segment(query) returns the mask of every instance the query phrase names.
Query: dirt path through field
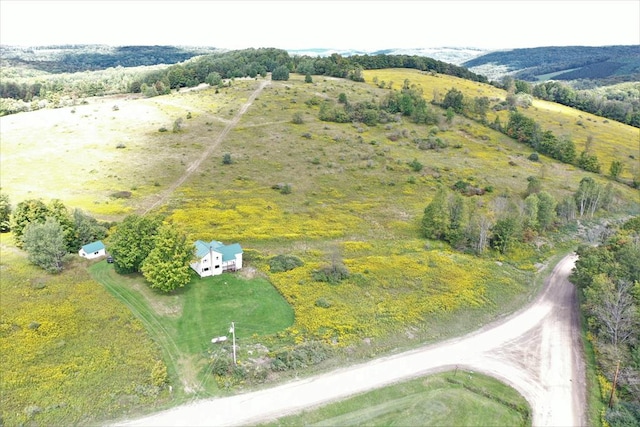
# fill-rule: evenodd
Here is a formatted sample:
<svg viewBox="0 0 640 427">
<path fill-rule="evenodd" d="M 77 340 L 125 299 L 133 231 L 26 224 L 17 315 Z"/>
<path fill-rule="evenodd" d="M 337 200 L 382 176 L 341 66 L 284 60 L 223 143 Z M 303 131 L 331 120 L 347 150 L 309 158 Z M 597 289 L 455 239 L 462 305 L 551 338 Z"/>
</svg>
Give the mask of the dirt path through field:
<svg viewBox="0 0 640 427">
<path fill-rule="evenodd" d="M 159 198 L 151 203 L 143 212 L 145 214 L 160 206 L 166 202 L 167 198 L 195 172 L 199 169 L 200 165 L 208 158 L 209 158 L 228 134 L 238 123 L 243 115 L 248 109 L 266 86 L 270 84 L 272 80 L 263 80 L 260 84 L 238 111 L 234 117 L 228 122 L 220 134 L 208 145 L 199 158 L 190 164 L 182 175 L 167 188 L 159 194 Z"/>
<path fill-rule="evenodd" d="M 399 381 L 458 367 L 489 374 L 514 387 L 528 400 L 532 407 L 533 426 L 574 426 L 585 425 L 585 377 L 575 289 L 568 279 L 576 258 L 570 254 L 559 262 L 549 277 L 542 293 L 533 303 L 511 316 L 466 336 L 358 365 L 345 368 L 264 390 L 222 398 L 202 400 L 130 422 L 125 425 L 148 426 L 212 426 L 253 424 L 275 418 L 307 408 L 324 404 Z"/>
</svg>

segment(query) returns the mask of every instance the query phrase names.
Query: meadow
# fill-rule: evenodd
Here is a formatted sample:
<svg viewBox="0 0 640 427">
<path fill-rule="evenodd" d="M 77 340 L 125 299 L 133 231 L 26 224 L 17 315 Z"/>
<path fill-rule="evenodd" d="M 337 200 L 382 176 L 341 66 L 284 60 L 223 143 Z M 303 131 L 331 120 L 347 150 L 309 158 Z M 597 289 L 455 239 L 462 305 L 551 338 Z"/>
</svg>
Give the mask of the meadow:
<svg viewBox="0 0 640 427">
<path fill-rule="evenodd" d="M 2 380 L 0 384 L 0 418 L 3 425 L 87 425 L 99 421 L 123 416 L 144 408 L 148 410 L 162 407 L 171 399 L 165 384 L 168 379 L 161 349 L 133 313 L 113 297 L 88 274 L 87 265 L 79 260 L 74 261 L 62 274 L 52 276 L 29 264 L 23 254 L 15 249 L 10 234 L 1 234 L 0 239 L 0 295 L 0 354 L 2 362 Z"/>
<path fill-rule="evenodd" d="M 163 359 L 174 394 L 167 396 L 167 388 L 159 388 L 157 405 L 174 404 L 193 397 L 225 393 L 229 386 L 211 374 L 211 358 L 229 357 L 229 346 L 211 349 L 210 338 L 227 333 L 231 321 L 236 321 L 243 361 L 266 345 L 271 351 L 316 339 L 335 349 L 336 358 L 323 369 L 466 333 L 523 305 L 539 288 L 538 274 L 548 257 L 569 249 L 573 243 L 540 236 L 539 246 L 517 245 L 505 254 L 489 253 L 479 256 L 457 252 L 444 243 L 424 240 L 419 232 L 422 213 L 440 185 L 450 186 L 461 180 L 492 191 L 468 199 L 479 211 L 488 208 L 500 196 L 520 197 L 526 191 L 529 176 L 539 177 L 543 188 L 559 200 L 574 193 L 582 177 L 589 176 L 606 185 L 609 180 L 541 156 L 539 163 L 528 160 L 532 149 L 473 121 L 457 116 L 449 123 L 442 118 L 437 126 L 416 125 L 402 118 L 371 127 L 358 123 L 337 124 L 319 121 L 319 101 L 336 101 L 343 92 L 351 103 L 366 100 L 380 102 L 388 92 L 372 82 L 374 76 L 400 87 L 405 79 L 422 88 L 427 101 L 455 86 L 471 97 L 505 98 L 504 90 L 451 77 L 406 70 L 365 71 L 366 84 L 317 76 L 310 85 L 299 75 L 267 86 L 214 154 L 171 195 L 159 210 L 191 239 L 239 242 L 245 250 L 245 264 L 256 276 L 248 279 L 225 275 L 215 279 L 198 280 L 169 296 L 151 292 L 140 277 L 115 275 L 107 263 L 77 264 L 60 276 L 46 276 L 46 282 L 59 283 L 61 303 L 56 306 L 91 313 L 89 302 L 71 291 L 88 286 L 100 290 L 101 310 L 126 313 L 141 338 L 122 337 L 130 345 L 147 341 L 158 346 L 143 367 L 121 365 L 147 379 L 156 360 Z M 2 189 L 14 204 L 28 198 L 61 199 L 66 205 L 83 209 L 103 220 L 117 220 L 132 212 L 144 213 L 189 167 L 225 127 L 260 82 L 251 79 L 233 81 L 230 87 L 177 92 L 154 98 L 113 97 L 79 103 L 72 107 L 1 117 L 3 166 L 0 171 Z M 11 320 L 3 304 L 3 328 L 12 332 L 12 324 L 20 324 L 20 334 L 33 321 L 46 302 L 21 298 L 36 293 L 23 283 L 38 275 L 6 242 L 6 268 L 29 269 L 17 275 L 7 305 L 27 319 Z M 593 119 L 587 122 L 596 142 L 593 147 L 604 166 L 614 155 L 625 161 L 625 175 L 634 171 L 628 160 L 633 151 L 632 128 Z M 577 112 L 536 102 L 524 114 L 532 114 L 545 126 L 564 121 L 577 143 L 585 128 L 574 124 Z M 612 181 L 618 213 L 637 211 L 637 191 Z M 330 265 L 344 265 L 350 273 L 347 279 L 333 284 L 314 280 L 314 271 Z M 287 272 L 271 273 L 268 260 L 279 254 L 296 255 L 305 265 Z M 13 339 L 3 341 L 29 369 L 42 369 L 46 361 L 24 358 L 27 346 L 14 346 Z M 434 135 L 447 143 L 445 148 L 421 151 L 414 140 Z M 25 412 L 34 399 L 28 392 L 10 407 L 26 423 Z M 92 417 L 115 417 L 127 411 L 97 405 Z M 101 349 L 94 334 L 85 334 L 79 346 Z M 26 368 L 15 370 L 16 383 L 27 381 Z M 129 393 L 116 382 L 108 397 Z M 147 400 L 139 396 L 128 408 L 140 408 Z M 66 362 L 76 353 L 65 351 L 59 354 Z M 425 166 L 417 171 L 409 165 L 415 160 Z M 68 391 L 77 400 L 84 391 Z M 119 192 L 130 192 L 127 198 L 113 196 Z M 32 410 L 35 418 L 49 412 Z M 222 162 L 226 153 L 232 161 Z M 294 115 L 303 119 L 293 124 Z"/>
</svg>

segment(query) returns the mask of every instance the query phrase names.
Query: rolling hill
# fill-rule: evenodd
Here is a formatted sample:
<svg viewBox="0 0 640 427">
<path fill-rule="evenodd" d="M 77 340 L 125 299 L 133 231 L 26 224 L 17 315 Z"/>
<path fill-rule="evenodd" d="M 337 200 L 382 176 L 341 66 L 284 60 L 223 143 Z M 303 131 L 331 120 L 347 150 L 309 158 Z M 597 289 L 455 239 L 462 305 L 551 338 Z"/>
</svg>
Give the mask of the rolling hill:
<svg viewBox="0 0 640 427">
<path fill-rule="evenodd" d="M 498 79 L 506 74 L 518 79 L 535 82 L 549 79 L 564 80 L 588 79 L 604 82 L 613 82 L 636 81 L 640 80 L 640 45 L 629 46 L 619 46 L 591 47 L 587 46 L 543 47 L 507 50 L 492 52 L 468 60 L 460 64 L 479 74 L 483 74 L 492 79 Z"/>
<path fill-rule="evenodd" d="M 275 81 L 265 77 L 229 79 L 219 86 L 200 85 L 146 98 L 137 93 L 90 98 L 75 105 L 14 114 L 0 118 L 2 161 L 0 176 L 3 190 L 14 204 L 32 198 L 57 199 L 106 220 L 118 221 L 130 213 L 146 213 L 162 193 L 164 202 L 154 211 L 191 239 L 237 241 L 245 248 L 246 262 L 254 274 L 265 278 L 295 311 L 294 325 L 268 337 L 243 336 L 242 349 L 264 348 L 286 361 L 310 342 L 331 349 L 333 356 L 322 367 L 352 362 L 456 335 L 516 310 L 535 294 L 540 284 L 536 279 L 551 256 L 571 249 L 576 242 L 577 223 L 558 214 L 549 230 L 538 230 L 525 221 L 533 219 L 530 182 L 534 181 L 560 205 L 575 205 L 575 195 L 586 178 L 608 198 L 606 209 L 596 209 L 595 218 L 639 213 L 638 191 L 604 174 L 590 173 L 538 153 L 487 124 L 508 121 L 507 92 L 492 85 L 429 71 L 398 69 L 364 70 L 364 82 L 329 76 L 291 74 L 288 80 Z M 562 139 L 572 138 L 579 152 L 588 147 L 607 167 L 614 159 L 625 165 L 620 178 L 628 180 L 637 175 L 637 129 L 555 104 L 534 100 L 519 111 Z M 479 249 L 423 235 L 425 208 L 441 194 L 459 214 L 458 230 L 472 239 L 496 229 L 500 220 L 519 220 L 523 230 L 505 247 L 487 243 Z M 222 394 L 224 385 L 216 386 L 208 353 L 195 351 L 175 365 L 188 366 L 196 388 L 183 393 Z M 486 97 L 490 105 L 484 121 L 440 106 L 453 87 L 468 101 Z M 111 391 L 106 383 L 110 414 L 150 400 L 146 390 L 130 386 Z M 48 316 L 29 305 L 31 312 L 2 318 L 5 333 L 27 330 L 32 316 Z M 288 271 L 272 272 L 269 261 L 278 254 L 298 257 L 304 264 Z M 407 113 L 407 92 L 420 95 L 426 116 L 418 119 Z M 31 396 L 12 394 L 11 410 L 24 422 Z M 39 410 L 67 414 L 66 406 L 39 395 Z M 182 299 L 187 290 L 170 295 L 144 296 L 161 307 Z M 12 283 L 12 301 L 38 298 L 37 289 L 22 295 Z M 72 269 L 56 279 L 72 289 L 77 280 Z M 24 259 L 15 283 L 31 283 Z M 76 371 L 66 369 L 58 375 L 72 383 Z M 332 282 L 317 273 L 344 272 Z M 89 422 L 104 413 L 92 417 L 64 419 L 73 423 Z M 173 385 L 183 385 L 180 371 L 176 368 Z M 122 301 L 101 296 L 104 307 Z M 74 395 L 80 408 L 92 403 Z M 3 250 L 20 252 L 5 240 Z M 93 336 L 78 334 L 88 346 Z M 210 156 L 202 157 L 213 144 L 218 144 Z M 172 319 L 173 314 L 161 312 L 158 317 Z M 122 361 L 122 370 L 136 369 Z M 68 355 L 51 347 L 59 358 Z M 274 369 L 268 375 L 288 375 Z M 83 274 L 82 281 L 98 286 Z M 197 304 L 216 304 L 212 298 Z"/>
</svg>

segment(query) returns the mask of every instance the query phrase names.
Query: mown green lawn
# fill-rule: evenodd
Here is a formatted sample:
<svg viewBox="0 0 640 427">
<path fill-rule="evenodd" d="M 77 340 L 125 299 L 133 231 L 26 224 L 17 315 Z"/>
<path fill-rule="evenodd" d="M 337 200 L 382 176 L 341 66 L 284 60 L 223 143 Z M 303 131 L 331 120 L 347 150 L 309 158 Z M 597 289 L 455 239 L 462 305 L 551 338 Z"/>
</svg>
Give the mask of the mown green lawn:
<svg viewBox="0 0 640 427">
<path fill-rule="evenodd" d="M 240 350 L 255 337 L 267 336 L 281 331 L 292 325 L 294 320 L 293 309 L 266 279 L 260 278 L 245 279 L 235 274 L 229 274 L 201 279 L 195 275 L 186 287 L 168 295 L 151 290 L 140 275 L 118 275 L 112 266 L 103 261 L 95 264 L 89 269 L 93 277 L 114 295 L 124 302 L 145 325 L 155 340 L 161 344 L 170 373 L 175 376 L 177 385 L 182 379 L 182 386 L 175 392 L 185 392 L 186 396 L 194 392 L 203 395 L 218 391 L 215 384 L 206 373 L 210 352 L 219 349 L 211 343 L 213 337 L 226 336 L 231 342 L 230 325 L 234 321 L 237 343 Z"/>
<path fill-rule="evenodd" d="M 379 389 L 313 410 L 282 418 L 266 425 L 273 426 L 428 426 L 531 426 L 530 411 L 528 405 L 524 398 L 513 389 L 495 379 L 480 374 L 461 371 L 456 371 L 425 377 Z"/>
</svg>

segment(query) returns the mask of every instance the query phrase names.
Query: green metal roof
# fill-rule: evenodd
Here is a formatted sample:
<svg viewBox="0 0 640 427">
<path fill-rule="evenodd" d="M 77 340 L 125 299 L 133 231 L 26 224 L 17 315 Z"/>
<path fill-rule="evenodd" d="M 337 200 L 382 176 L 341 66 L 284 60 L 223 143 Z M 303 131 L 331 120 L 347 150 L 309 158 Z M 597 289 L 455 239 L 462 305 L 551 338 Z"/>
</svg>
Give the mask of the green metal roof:
<svg viewBox="0 0 640 427">
<path fill-rule="evenodd" d="M 241 254 L 243 252 L 240 245 L 236 243 L 229 245 L 225 245 L 218 241 L 212 241 L 208 243 L 200 240 L 199 240 L 194 243 L 196 250 L 195 250 L 197 258 L 203 258 L 208 253 L 212 250 L 222 254 L 222 261 L 228 261 L 233 260 L 237 254 Z"/>
<path fill-rule="evenodd" d="M 100 251 L 105 249 L 105 246 L 102 241 L 96 241 L 83 246 L 82 245 L 82 250 L 86 253 L 88 254 Z"/>
</svg>

